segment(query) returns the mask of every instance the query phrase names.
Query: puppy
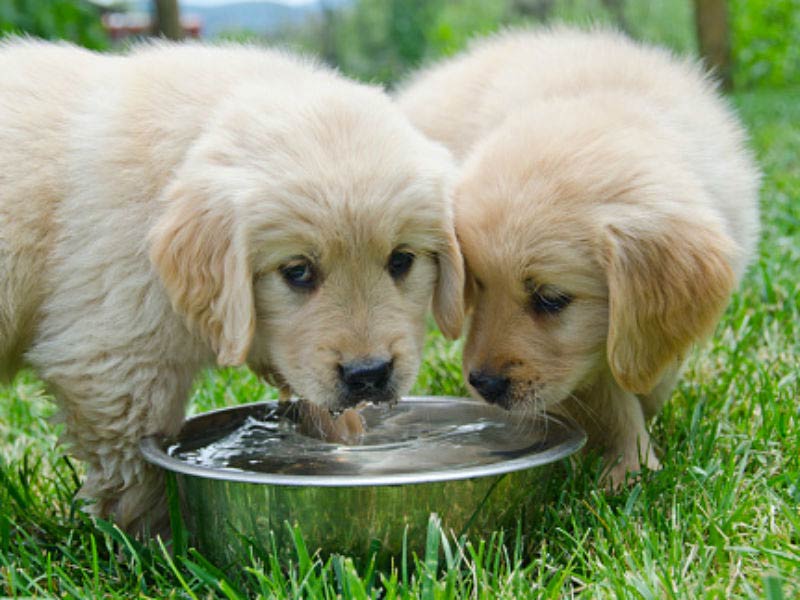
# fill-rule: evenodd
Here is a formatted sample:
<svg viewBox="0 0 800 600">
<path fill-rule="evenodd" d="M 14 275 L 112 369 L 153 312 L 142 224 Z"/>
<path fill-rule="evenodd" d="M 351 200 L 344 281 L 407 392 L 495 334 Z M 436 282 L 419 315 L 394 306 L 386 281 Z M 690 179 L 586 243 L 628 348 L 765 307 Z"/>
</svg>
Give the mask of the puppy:
<svg viewBox="0 0 800 600">
<path fill-rule="evenodd" d="M 454 167 L 447 151 L 418 132 L 380 90 L 348 81 L 312 63 L 277 52 L 245 47 L 160 44 L 140 47 L 127 56 L 99 55 L 70 46 L 15 40 L 0 45 L 0 349 L 3 374 L 8 377 L 27 362 L 45 379 L 60 403 L 72 452 L 88 464 L 82 494 L 95 500 L 92 510 L 134 532 L 156 527 L 164 508 L 162 478 L 139 457 L 140 437 L 178 431 L 194 375 L 206 365 L 249 365 L 284 388 L 320 406 L 339 409 L 364 400 L 391 401 L 409 390 L 421 359 L 426 313 L 430 305 L 442 330 L 453 337 L 460 332 L 463 309 L 463 264 L 455 238 L 449 192 Z"/>
<path fill-rule="evenodd" d="M 559 30 L 510 32 L 478 43 L 466 53 L 421 73 L 401 90 L 397 102 L 423 132 L 448 146 L 463 163 L 455 194 L 456 229 L 468 271 L 466 297 L 472 316 L 464 352 L 464 373 L 474 393 L 503 407 L 566 413 L 578 420 L 589 434 L 589 446 L 604 451 L 611 487 L 620 484 L 628 473 L 659 466 L 645 424 L 668 400 L 689 347 L 712 331 L 756 248 L 759 227 L 757 206 L 759 175 L 746 145 L 743 130 L 706 75 L 696 65 L 610 32 Z"/>
</svg>

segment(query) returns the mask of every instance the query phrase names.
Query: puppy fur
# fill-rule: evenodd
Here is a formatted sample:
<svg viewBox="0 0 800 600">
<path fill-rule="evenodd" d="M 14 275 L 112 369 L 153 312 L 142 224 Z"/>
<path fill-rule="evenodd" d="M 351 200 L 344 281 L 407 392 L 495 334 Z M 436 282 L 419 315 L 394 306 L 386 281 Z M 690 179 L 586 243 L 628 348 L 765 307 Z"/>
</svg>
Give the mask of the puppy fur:
<svg viewBox="0 0 800 600">
<path fill-rule="evenodd" d="M 467 303 L 471 319 L 464 354 L 464 374 L 492 400 L 508 407 L 559 412 L 577 419 L 589 434 L 589 447 L 604 451 L 611 487 L 623 482 L 628 472 L 659 466 L 645 424 L 670 396 L 688 349 L 712 331 L 757 246 L 759 173 L 746 147 L 743 129 L 700 67 L 659 49 L 639 45 L 614 32 L 563 29 L 509 32 L 480 42 L 464 54 L 422 72 L 399 91 L 398 104 L 424 133 L 448 146 L 462 163 L 455 194 L 456 228 L 467 267 Z"/>
<path fill-rule="evenodd" d="M 67 45 L 15 40 L 0 45 L 0 344 L 0 368 L 7 379 L 23 364 L 30 364 L 49 384 L 61 407 L 72 452 L 88 465 L 82 494 L 96 501 L 90 509 L 132 531 L 159 527 L 164 506 L 162 477 L 139 457 L 138 441 L 147 434 L 175 434 L 181 425 L 188 393 L 197 370 L 210 364 L 248 366 L 315 404 L 335 408 L 351 402 L 341 381 L 342 365 L 361 360 L 390 360 L 391 374 L 379 400 L 391 400 L 408 391 L 417 374 L 429 306 L 445 334 L 458 335 L 463 314 L 463 264 L 456 242 L 449 195 L 454 168 L 448 151 L 417 131 L 380 90 L 349 81 L 315 64 L 278 52 L 245 47 L 159 44 L 141 47 L 126 56 L 99 55 Z M 410 268 L 393 277 L 389 260 L 399 251 L 412 257 Z M 301 280 L 305 287 L 288 284 L 287 265 Z"/>
</svg>

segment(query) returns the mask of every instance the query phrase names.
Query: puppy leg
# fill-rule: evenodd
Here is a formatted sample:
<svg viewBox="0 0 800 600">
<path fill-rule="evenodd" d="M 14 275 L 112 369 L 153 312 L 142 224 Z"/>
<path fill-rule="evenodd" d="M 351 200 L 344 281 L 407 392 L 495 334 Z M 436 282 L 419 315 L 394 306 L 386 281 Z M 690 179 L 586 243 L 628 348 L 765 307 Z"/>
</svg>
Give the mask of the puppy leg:
<svg viewBox="0 0 800 600">
<path fill-rule="evenodd" d="M 634 394 L 624 391 L 614 381 L 606 381 L 572 399 L 565 401 L 559 411 L 576 420 L 586 431 L 588 438 L 587 451 L 598 451 L 602 453 L 605 466 L 604 475 L 605 484 L 611 489 L 616 489 L 625 483 L 628 473 L 638 473 L 644 464 L 650 469 L 661 468 L 645 425 L 645 417 L 640 399 Z"/>
<path fill-rule="evenodd" d="M 175 435 L 183 422 L 185 404 L 192 378 L 191 370 L 157 368 L 150 362 L 137 364 L 118 364 L 117 368 L 94 375 L 98 367 L 96 361 L 76 370 L 88 374 L 83 377 L 70 377 L 57 367 L 50 367 L 47 378 L 63 408 L 66 425 L 65 439 L 74 455 L 88 464 L 87 476 L 79 496 L 94 500 L 87 510 L 96 516 L 113 519 L 121 528 L 136 535 L 168 533 L 167 511 L 163 477 L 159 471 L 144 461 L 139 451 L 139 442 L 142 437 L 153 434 Z M 73 369 L 78 365 L 70 360 L 69 364 Z"/>
<path fill-rule="evenodd" d="M 683 364 L 683 360 L 679 359 L 672 364 L 665 372 L 661 379 L 655 387 L 650 393 L 639 396 L 646 420 L 653 418 L 661 409 L 666 402 L 671 396 L 681 372 Z"/>
<path fill-rule="evenodd" d="M 110 519 L 125 531 L 141 539 L 158 536 L 165 540 L 171 538 L 163 473 L 159 469 L 143 462 L 129 461 L 128 468 L 136 472 L 136 476 L 127 481 L 116 474 L 108 475 L 105 466 L 101 464 L 89 465 L 87 476 L 78 496 L 94 501 L 88 508 L 88 512 L 94 516 Z"/>
<path fill-rule="evenodd" d="M 624 485 L 629 474 L 638 473 L 643 465 L 652 470 L 661 468 L 645 425 L 645 418 L 639 398 L 630 393 L 619 390 L 612 399 L 613 403 L 609 406 L 610 412 L 607 433 L 604 442 L 605 449 L 604 454 L 606 485 L 611 489 L 617 489 Z"/>
</svg>

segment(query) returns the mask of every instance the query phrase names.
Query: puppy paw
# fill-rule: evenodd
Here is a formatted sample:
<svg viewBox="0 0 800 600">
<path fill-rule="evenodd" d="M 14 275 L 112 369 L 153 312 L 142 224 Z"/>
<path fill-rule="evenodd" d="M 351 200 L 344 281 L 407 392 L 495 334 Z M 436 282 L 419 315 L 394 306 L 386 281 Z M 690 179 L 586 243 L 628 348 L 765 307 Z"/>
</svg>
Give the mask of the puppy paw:
<svg viewBox="0 0 800 600">
<path fill-rule="evenodd" d="M 336 443 L 348 445 L 356 445 L 360 443 L 364 433 L 364 421 L 359 411 L 353 408 L 345 409 L 336 419 L 327 409 L 301 399 L 296 405 L 299 413 L 297 422 L 299 433 L 330 443 Z"/>
<path fill-rule="evenodd" d="M 365 428 L 364 418 L 357 409 L 348 408 L 339 415 L 334 422 L 334 426 L 336 442 L 348 445 L 356 445 L 360 444 L 364 434 Z"/>
<path fill-rule="evenodd" d="M 605 488 L 610 491 L 619 491 L 641 480 L 641 473 L 644 466 L 649 470 L 658 470 L 662 467 L 651 447 L 641 457 L 638 451 L 623 453 L 624 454 L 612 453 L 607 454 L 605 461 L 607 466 L 602 477 L 602 482 Z"/>
</svg>

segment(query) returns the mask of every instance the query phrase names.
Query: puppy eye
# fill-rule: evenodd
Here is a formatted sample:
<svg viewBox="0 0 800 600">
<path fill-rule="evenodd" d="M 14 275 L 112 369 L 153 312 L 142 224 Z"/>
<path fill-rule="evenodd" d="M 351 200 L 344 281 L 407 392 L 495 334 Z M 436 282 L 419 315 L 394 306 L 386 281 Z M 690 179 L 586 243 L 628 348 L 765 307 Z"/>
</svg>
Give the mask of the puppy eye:
<svg viewBox="0 0 800 600">
<path fill-rule="evenodd" d="M 391 277 L 396 280 L 402 279 L 410 270 L 413 265 L 415 258 L 414 254 L 407 250 L 400 250 L 396 249 L 391 254 L 388 261 L 387 268 Z"/>
<path fill-rule="evenodd" d="M 296 259 L 280 267 L 279 270 L 284 280 L 290 287 L 305 291 L 310 291 L 317 287 L 318 281 L 317 275 L 311 262 L 306 259 Z"/>
<path fill-rule="evenodd" d="M 555 315 L 559 313 L 569 305 L 572 301 L 573 297 L 566 293 L 546 286 L 542 286 L 533 290 L 530 295 L 530 306 L 535 315 Z"/>
</svg>

